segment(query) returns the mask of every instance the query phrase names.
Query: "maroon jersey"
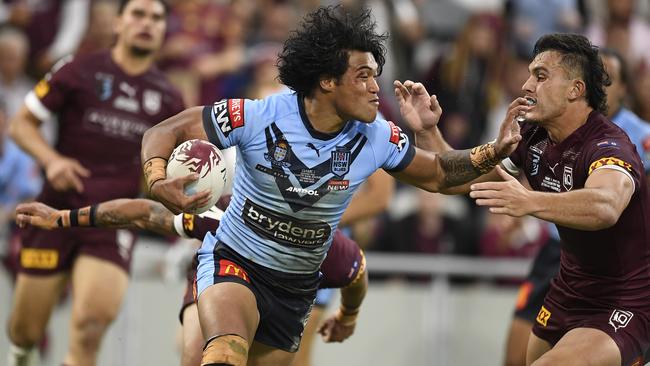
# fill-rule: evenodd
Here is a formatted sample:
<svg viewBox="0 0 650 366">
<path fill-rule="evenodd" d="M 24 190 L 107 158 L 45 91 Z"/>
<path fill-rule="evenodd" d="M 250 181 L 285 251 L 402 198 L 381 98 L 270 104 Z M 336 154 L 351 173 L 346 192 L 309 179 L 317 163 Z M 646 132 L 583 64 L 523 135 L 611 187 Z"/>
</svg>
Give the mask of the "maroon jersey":
<svg viewBox="0 0 650 366">
<path fill-rule="evenodd" d="M 565 192 L 582 188 L 590 174 L 599 169 L 615 169 L 628 176 L 634 183 L 634 193 L 628 205 L 615 225 L 606 229 L 594 231 L 585 231 L 558 226 L 562 244 L 561 266 L 558 278 L 552 283 L 553 287 L 574 298 L 590 299 L 592 303 L 641 309 L 648 313 L 650 293 L 650 229 L 647 224 L 650 217 L 650 199 L 643 166 L 634 146 L 624 132 L 598 112 L 592 112 L 589 116 L 587 122 L 559 144 L 553 144 L 544 128 L 531 124 L 523 125 L 521 134 L 523 138 L 516 150 L 510 157 L 511 162 L 524 171 L 532 188 L 537 191 L 552 192 Z M 503 165 L 509 166 L 507 159 Z"/>
<path fill-rule="evenodd" d="M 43 121 L 52 115 L 58 116 L 58 141 L 55 149 L 65 156 L 79 160 L 82 165 L 91 171 L 91 177 L 83 179 L 84 193 L 54 191 L 49 184 L 45 185 L 40 200 L 56 207 L 76 207 L 121 197 L 135 197 L 138 193 L 141 173 L 140 150 L 142 136 L 147 129 L 161 121 L 181 111 L 183 107 L 181 96 L 171 85 L 159 70 L 154 68 L 137 76 L 127 75 L 113 60 L 108 51 L 61 60 L 53 69 L 26 97 L 26 105 L 34 115 Z"/>
</svg>

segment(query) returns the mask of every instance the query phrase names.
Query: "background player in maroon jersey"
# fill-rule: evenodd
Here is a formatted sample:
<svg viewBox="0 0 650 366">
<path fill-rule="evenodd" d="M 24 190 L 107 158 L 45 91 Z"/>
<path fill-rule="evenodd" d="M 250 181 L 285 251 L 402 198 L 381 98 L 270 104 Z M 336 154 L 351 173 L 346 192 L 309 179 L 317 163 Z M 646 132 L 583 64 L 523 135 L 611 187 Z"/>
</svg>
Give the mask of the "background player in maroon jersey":
<svg viewBox="0 0 650 366">
<path fill-rule="evenodd" d="M 650 295 L 650 233 L 646 223 L 650 208 L 650 198 L 642 164 L 634 146 L 624 132 L 605 117 L 606 97 L 604 89 L 610 83 L 597 50 L 584 36 L 569 34 L 554 34 L 541 37 L 535 47 L 535 57 L 529 67 L 531 75 L 523 87 L 526 97 L 516 99 L 510 106 L 506 119 L 524 116 L 519 147 L 502 165 L 514 174 L 518 168 L 523 170 L 534 191 L 529 191 L 501 167 L 471 183 L 446 191 L 450 193 L 466 192 L 469 188 L 478 205 L 488 206 L 493 213 L 521 216 L 528 214 L 556 223 L 562 241 L 560 274 L 554 280 L 537 317 L 528 345 L 527 364 L 540 365 L 642 365 L 644 352 L 650 344 L 650 305 L 647 300 Z M 420 99 L 419 108 L 407 115 L 409 124 L 418 132 L 420 146 L 430 149 L 446 149 L 437 129 L 435 114 L 425 108 L 429 97 L 421 84 L 410 83 L 396 83 L 396 92 L 404 109 L 404 98 Z"/>
<path fill-rule="evenodd" d="M 11 135 L 21 147 L 33 156 L 44 169 L 48 181 L 38 199 L 54 207 L 78 207 L 118 197 L 134 197 L 139 193 L 140 171 L 139 150 L 142 133 L 155 123 L 177 113 L 183 108 L 180 95 L 153 65 L 155 54 L 161 46 L 166 26 L 167 5 L 161 0 L 122 0 L 115 25 L 116 43 L 110 51 L 69 58 L 59 62 L 25 99 L 25 104 L 10 126 Z M 84 231 L 48 232 L 33 228 L 22 231 L 23 247 L 20 254 L 20 273 L 17 279 L 8 329 L 12 345 L 10 358 L 14 364 L 24 364 L 31 348 L 42 337 L 52 310 L 70 280 L 74 290 L 69 345 L 64 363 L 68 365 L 94 365 L 103 334 L 118 312 L 127 287 L 133 236 L 127 231 L 97 229 Z M 54 114 L 59 120 L 58 141 L 54 149 L 45 143 L 37 127 Z"/>
</svg>

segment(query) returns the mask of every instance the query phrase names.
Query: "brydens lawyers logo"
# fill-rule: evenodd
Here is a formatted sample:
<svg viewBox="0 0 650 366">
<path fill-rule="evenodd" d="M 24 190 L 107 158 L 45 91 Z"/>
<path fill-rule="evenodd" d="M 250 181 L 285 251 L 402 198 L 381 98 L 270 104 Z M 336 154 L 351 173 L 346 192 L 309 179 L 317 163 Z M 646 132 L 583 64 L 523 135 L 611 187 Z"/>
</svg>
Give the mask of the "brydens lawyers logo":
<svg viewBox="0 0 650 366">
<path fill-rule="evenodd" d="M 223 277 L 224 276 L 234 276 L 240 278 L 246 282 L 250 283 L 249 278 L 245 270 L 243 270 L 240 266 L 235 263 L 225 259 L 219 259 L 219 271 L 218 275 Z"/>
<path fill-rule="evenodd" d="M 633 316 L 632 312 L 615 309 L 611 315 L 609 320 L 609 324 L 613 326 L 616 333 L 618 329 L 626 327 L 629 323 Z"/>
</svg>

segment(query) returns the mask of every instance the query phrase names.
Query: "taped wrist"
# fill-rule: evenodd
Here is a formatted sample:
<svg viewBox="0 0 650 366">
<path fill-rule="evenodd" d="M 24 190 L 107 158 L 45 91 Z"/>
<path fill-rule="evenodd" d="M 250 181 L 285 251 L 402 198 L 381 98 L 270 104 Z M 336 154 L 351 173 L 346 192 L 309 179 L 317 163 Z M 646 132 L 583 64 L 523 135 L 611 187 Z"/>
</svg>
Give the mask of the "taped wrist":
<svg viewBox="0 0 650 366">
<path fill-rule="evenodd" d="M 95 220 L 97 205 L 93 205 L 77 209 L 67 210 L 61 210 L 60 215 L 57 220 L 58 227 L 95 227 Z"/>
<path fill-rule="evenodd" d="M 166 177 L 166 170 L 167 160 L 163 158 L 159 157 L 152 157 L 146 161 L 143 165 L 144 176 L 147 187 L 150 193 L 152 187 L 154 183 L 160 180 L 164 180 Z"/>
<path fill-rule="evenodd" d="M 345 306 L 341 305 L 337 311 L 335 315 L 336 320 L 340 323 L 346 326 L 350 326 L 355 325 L 359 312 L 360 308 L 352 309 L 347 309 Z"/>
<path fill-rule="evenodd" d="M 499 164 L 500 160 L 497 156 L 495 148 L 493 143 L 488 143 L 473 148 L 470 152 L 470 159 L 472 164 L 476 170 L 483 174 L 490 172 L 497 164 Z"/>
</svg>

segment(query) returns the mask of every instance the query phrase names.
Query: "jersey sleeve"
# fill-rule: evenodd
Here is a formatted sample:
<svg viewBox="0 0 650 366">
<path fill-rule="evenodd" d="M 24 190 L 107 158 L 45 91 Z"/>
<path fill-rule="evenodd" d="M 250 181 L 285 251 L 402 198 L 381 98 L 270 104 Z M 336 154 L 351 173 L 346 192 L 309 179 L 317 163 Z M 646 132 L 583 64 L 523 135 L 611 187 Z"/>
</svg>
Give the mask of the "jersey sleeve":
<svg viewBox="0 0 650 366">
<path fill-rule="evenodd" d="M 380 167 L 389 172 L 394 172 L 401 171 L 409 165 L 415 156 L 415 147 L 411 144 L 407 135 L 403 132 L 401 128 L 390 121 L 378 121 L 374 123 L 383 123 L 382 128 L 378 134 L 379 144 L 375 151 L 379 158 Z"/>
<path fill-rule="evenodd" d="M 265 104 L 264 100 L 231 99 L 223 99 L 210 106 L 203 107 L 203 125 L 210 142 L 223 149 L 236 145 L 242 147 L 252 139 L 256 132 L 255 128 L 263 124 L 261 119 L 266 119 L 264 115 L 265 109 Z"/>
<path fill-rule="evenodd" d="M 26 106 L 32 114 L 42 121 L 48 120 L 64 105 L 66 98 L 74 88 L 74 85 L 77 77 L 75 64 L 72 57 L 66 57 L 55 64 L 50 72 L 48 72 L 26 96 L 25 101 Z"/>
<path fill-rule="evenodd" d="M 594 172 L 601 169 L 612 169 L 620 172 L 626 175 L 633 183 L 635 187 L 635 191 L 640 188 L 641 175 L 645 173 L 640 160 L 635 156 L 637 155 L 635 147 L 631 143 L 620 138 L 611 138 L 605 140 L 597 141 L 586 151 L 585 158 L 585 169 L 588 177 Z"/>
<path fill-rule="evenodd" d="M 338 229 L 334 235 L 332 243 L 325 259 L 321 266 L 321 270 L 323 277 L 319 286 L 321 288 L 340 288 L 349 285 L 357 276 L 363 261 L 363 254 L 356 242 L 346 236 Z"/>
<path fill-rule="evenodd" d="M 223 213 L 224 212 L 215 207 L 214 207 L 204 213 L 198 215 L 183 213 L 179 214 L 174 217 L 174 229 L 179 236 L 186 238 L 192 238 L 202 240 L 208 232 L 216 232 L 220 222 Z"/>
</svg>

